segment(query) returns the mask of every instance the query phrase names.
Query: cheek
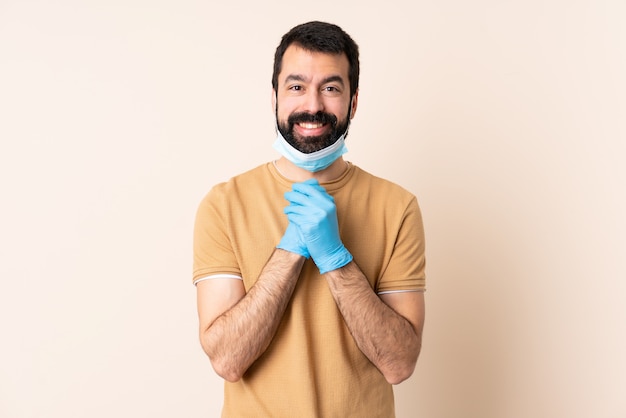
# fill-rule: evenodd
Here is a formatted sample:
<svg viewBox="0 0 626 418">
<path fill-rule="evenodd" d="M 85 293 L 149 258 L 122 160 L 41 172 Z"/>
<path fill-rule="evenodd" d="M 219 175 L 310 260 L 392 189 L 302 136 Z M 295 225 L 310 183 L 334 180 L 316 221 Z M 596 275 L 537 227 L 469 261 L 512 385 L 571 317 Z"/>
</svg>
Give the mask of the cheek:
<svg viewBox="0 0 626 418">
<path fill-rule="evenodd" d="M 293 102 L 293 100 L 285 99 L 279 99 L 277 102 L 277 107 L 275 108 L 275 112 L 279 120 L 286 121 L 288 118 L 297 108 Z"/>
<path fill-rule="evenodd" d="M 350 104 L 348 101 L 346 104 L 345 100 L 328 100 L 325 104 L 325 110 L 327 113 L 331 113 L 335 115 L 340 120 L 344 119 L 350 111 Z"/>
</svg>

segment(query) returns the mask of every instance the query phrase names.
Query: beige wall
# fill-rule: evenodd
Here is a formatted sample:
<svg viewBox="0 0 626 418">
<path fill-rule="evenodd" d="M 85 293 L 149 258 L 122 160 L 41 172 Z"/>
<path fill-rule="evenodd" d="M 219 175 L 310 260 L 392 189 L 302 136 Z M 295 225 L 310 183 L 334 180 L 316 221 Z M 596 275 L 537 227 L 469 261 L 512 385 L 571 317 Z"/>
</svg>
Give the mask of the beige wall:
<svg viewBox="0 0 626 418">
<path fill-rule="evenodd" d="M 401 184 L 418 195 L 424 215 L 428 242 L 428 310 L 423 351 L 414 377 L 397 387 L 399 418 L 614 418 L 626 416 L 625 304 L 626 296 L 626 172 L 623 161 L 626 154 L 626 2 L 616 1 L 492 1 L 384 2 L 369 8 L 359 1 L 337 2 L 215 5 L 197 1 L 0 1 L 0 405 L 0 417 L 217 417 L 221 402 L 221 385 L 197 344 L 194 288 L 191 284 L 191 233 L 195 207 L 211 185 L 272 158 L 273 123 L 270 102 L 271 59 L 280 35 L 300 21 L 320 18 L 341 24 L 362 45 L 361 103 L 350 133 L 348 160 Z"/>
</svg>

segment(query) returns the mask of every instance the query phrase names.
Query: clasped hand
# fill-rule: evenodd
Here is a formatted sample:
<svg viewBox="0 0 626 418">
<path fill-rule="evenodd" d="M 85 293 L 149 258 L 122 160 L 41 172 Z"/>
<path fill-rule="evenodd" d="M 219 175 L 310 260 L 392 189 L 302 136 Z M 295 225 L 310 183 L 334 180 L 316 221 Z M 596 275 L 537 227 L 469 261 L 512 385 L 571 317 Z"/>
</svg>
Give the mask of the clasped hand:
<svg viewBox="0 0 626 418">
<path fill-rule="evenodd" d="M 336 211 L 334 200 L 314 178 L 301 183 L 295 183 L 289 192 L 285 193 L 286 200 L 290 203 L 284 211 L 289 220 L 289 225 L 278 247 L 301 255 L 305 257 L 311 257 L 319 269 L 321 274 L 340 268 L 352 261 L 352 256 L 342 243 L 339 233 Z"/>
</svg>

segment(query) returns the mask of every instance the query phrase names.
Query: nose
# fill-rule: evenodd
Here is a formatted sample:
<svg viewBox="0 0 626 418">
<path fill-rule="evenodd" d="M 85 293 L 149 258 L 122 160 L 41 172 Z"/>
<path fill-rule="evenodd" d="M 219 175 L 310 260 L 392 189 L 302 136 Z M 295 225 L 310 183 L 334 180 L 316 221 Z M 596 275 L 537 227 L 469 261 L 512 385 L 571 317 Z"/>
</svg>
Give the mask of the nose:
<svg viewBox="0 0 626 418">
<path fill-rule="evenodd" d="M 323 98 L 320 92 L 314 89 L 310 89 L 307 93 L 305 97 L 304 110 L 312 114 L 319 112 L 324 110 Z"/>
</svg>

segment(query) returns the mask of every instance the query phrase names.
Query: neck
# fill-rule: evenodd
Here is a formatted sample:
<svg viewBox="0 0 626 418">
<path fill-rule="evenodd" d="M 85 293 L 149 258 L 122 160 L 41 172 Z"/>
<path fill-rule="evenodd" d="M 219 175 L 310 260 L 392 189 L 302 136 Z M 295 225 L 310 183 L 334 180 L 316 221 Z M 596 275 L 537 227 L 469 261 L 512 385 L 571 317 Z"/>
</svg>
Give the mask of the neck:
<svg viewBox="0 0 626 418">
<path fill-rule="evenodd" d="M 295 165 L 284 157 L 280 157 L 275 163 L 277 169 L 283 176 L 292 181 L 297 182 L 301 182 L 312 178 L 317 179 L 320 183 L 332 181 L 344 174 L 348 167 L 348 163 L 341 156 L 328 167 L 317 172 L 311 172 Z"/>
</svg>

